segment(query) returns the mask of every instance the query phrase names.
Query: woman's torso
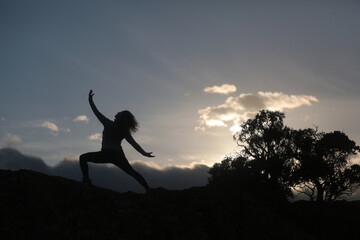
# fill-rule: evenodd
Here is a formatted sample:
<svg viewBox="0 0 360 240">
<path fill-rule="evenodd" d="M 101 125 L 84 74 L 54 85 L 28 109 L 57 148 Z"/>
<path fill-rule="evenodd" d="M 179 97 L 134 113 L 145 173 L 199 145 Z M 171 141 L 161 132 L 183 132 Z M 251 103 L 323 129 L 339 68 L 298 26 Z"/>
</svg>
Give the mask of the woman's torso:
<svg viewBox="0 0 360 240">
<path fill-rule="evenodd" d="M 126 137 L 127 131 L 124 130 L 118 126 L 114 125 L 116 124 L 112 122 L 113 123 L 109 124 L 111 123 L 104 125 L 104 128 L 102 136 L 102 149 L 121 150 L 122 150 L 121 143 L 122 140 Z"/>
</svg>

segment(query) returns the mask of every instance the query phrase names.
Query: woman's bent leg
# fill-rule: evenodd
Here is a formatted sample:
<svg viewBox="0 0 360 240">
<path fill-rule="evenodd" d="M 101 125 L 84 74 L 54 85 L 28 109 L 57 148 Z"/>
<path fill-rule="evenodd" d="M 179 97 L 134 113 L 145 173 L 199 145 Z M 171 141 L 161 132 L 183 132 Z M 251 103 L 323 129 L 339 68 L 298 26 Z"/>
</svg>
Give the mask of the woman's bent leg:
<svg viewBox="0 0 360 240">
<path fill-rule="evenodd" d="M 89 153 L 80 155 L 79 161 L 81 170 L 82 172 L 83 178 L 89 178 L 88 167 L 87 161 L 88 162 L 86 155 L 87 156 L 88 154 Z"/>
<path fill-rule="evenodd" d="M 106 162 L 106 158 L 105 160 L 103 154 L 100 150 L 100 152 L 91 152 L 80 155 L 79 161 L 80 163 L 80 167 L 82 172 L 83 178 L 83 182 L 90 183 L 89 174 L 88 162 L 99 163 L 104 163 Z"/>
</svg>

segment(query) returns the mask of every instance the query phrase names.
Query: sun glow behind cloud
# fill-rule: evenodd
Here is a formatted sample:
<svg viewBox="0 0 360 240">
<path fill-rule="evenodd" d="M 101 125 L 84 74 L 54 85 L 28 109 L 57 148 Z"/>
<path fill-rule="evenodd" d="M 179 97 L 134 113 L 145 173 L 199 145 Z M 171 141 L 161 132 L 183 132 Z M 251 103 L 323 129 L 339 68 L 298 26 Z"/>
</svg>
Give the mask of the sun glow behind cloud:
<svg viewBox="0 0 360 240">
<path fill-rule="evenodd" d="M 304 105 L 311 106 L 313 102 L 318 102 L 319 100 L 315 96 L 299 95 L 288 95 L 281 92 L 261 92 L 261 91 L 255 94 L 249 93 L 241 94 L 236 97 L 228 97 L 224 103 L 217 106 L 209 106 L 198 111 L 199 115 L 199 121 L 200 125 L 194 129 L 199 130 L 205 130 L 206 128 L 217 127 L 226 127 L 231 124 L 230 131 L 234 133 L 240 130 L 239 126 L 241 123 L 254 116 L 258 111 L 263 109 L 275 111 L 283 111 L 286 109 L 292 109 L 300 107 Z"/>
</svg>

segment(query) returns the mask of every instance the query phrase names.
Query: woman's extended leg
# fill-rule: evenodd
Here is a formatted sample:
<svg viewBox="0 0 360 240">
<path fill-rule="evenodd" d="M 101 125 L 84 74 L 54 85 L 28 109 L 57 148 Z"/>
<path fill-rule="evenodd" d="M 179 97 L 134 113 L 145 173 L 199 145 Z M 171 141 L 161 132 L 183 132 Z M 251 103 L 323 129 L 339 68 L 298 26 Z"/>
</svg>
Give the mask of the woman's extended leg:
<svg viewBox="0 0 360 240">
<path fill-rule="evenodd" d="M 123 170 L 126 173 L 133 177 L 144 187 L 147 192 L 150 188 L 146 181 L 142 176 L 142 175 L 135 171 L 129 163 L 124 154 L 118 159 L 113 162 L 112 163 Z"/>
</svg>

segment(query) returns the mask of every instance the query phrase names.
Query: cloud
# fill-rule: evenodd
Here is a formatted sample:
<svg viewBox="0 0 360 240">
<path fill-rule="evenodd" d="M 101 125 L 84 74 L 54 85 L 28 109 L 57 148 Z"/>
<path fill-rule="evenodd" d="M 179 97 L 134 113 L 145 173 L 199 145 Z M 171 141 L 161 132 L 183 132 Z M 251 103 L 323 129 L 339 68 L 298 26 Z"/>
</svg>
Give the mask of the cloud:
<svg viewBox="0 0 360 240">
<path fill-rule="evenodd" d="M 89 122 L 89 118 L 85 115 L 81 115 L 77 116 L 73 121 L 76 122 L 83 122 L 88 123 Z"/>
<path fill-rule="evenodd" d="M 47 121 L 46 121 L 41 124 L 41 127 L 49 129 L 51 134 L 54 136 L 57 136 L 60 131 L 65 132 L 69 132 L 67 133 L 71 132 L 71 129 L 66 127 L 60 128 L 54 123 Z"/>
<path fill-rule="evenodd" d="M 47 121 L 46 121 L 40 126 L 48 129 L 49 129 L 53 135 L 57 135 L 57 134 L 59 131 L 59 129 L 57 125 L 51 122 Z"/>
<path fill-rule="evenodd" d="M 281 92 L 259 92 L 256 94 L 248 93 L 240 95 L 236 97 L 230 97 L 226 99 L 225 103 L 217 106 L 210 106 L 199 110 L 199 121 L 200 125 L 194 129 L 199 130 L 205 130 L 206 128 L 217 127 L 228 127 L 228 124 L 232 124 L 230 128 L 233 132 L 239 130 L 238 126 L 243 122 L 252 117 L 260 110 L 265 109 L 275 111 L 282 111 L 285 109 L 293 109 L 304 105 L 311 106 L 313 102 L 318 102 L 317 98 L 313 96 L 301 95 L 287 95 Z"/>
<path fill-rule="evenodd" d="M 19 136 L 9 133 L 8 132 L 5 136 L 5 140 L 6 144 L 7 147 L 16 148 L 21 142 L 21 138 Z"/>
<path fill-rule="evenodd" d="M 62 131 L 67 132 L 71 132 L 70 128 L 61 128 Z"/>
<path fill-rule="evenodd" d="M 94 134 L 93 134 L 89 136 L 88 137 L 89 140 L 101 140 L 102 138 L 102 134 L 100 133 L 96 133 Z"/>
<path fill-rule="evenodd" d="M 234 92 L 236 92 L 236 86 L 228 84 L 224 84 L 220 86 L 215 85 L 211 87 L 208 87 L 204 89 L 204 92 L 211 93 L 228 94 Z"/>
<path fill-rule="evenodd" d="M 131 164 L 147 181 L 152 188 L 161 187 L 177 190 L 189 188 L 195 186 L 203 186 L 207 184 L 209 166 L 198 164 L 188 167 L 161 167 L 153 163 L 149 163 L 141 161 L 137 161 Z M 0 149 L 0 168 L 13 170 L 24 169 L 29 169 L 52 175 L 66 177 L 80 182 L 82 176 L 78 161 L 70 160 L 64 160 L 54 167 L 47 166 L 42 159 L 36 157 L 24 155 L 20 152 L 16 150 L 8 148 Z M 126 174 L 120 169 L 110 164 L 93 164 L 89 163 L 89 170 L 90 176 L 94 185 L 120 192 L 132 191 L 137 192 L 143 192 L 142 186 L 133 179 L 133 178 Z"/>
</svg>

